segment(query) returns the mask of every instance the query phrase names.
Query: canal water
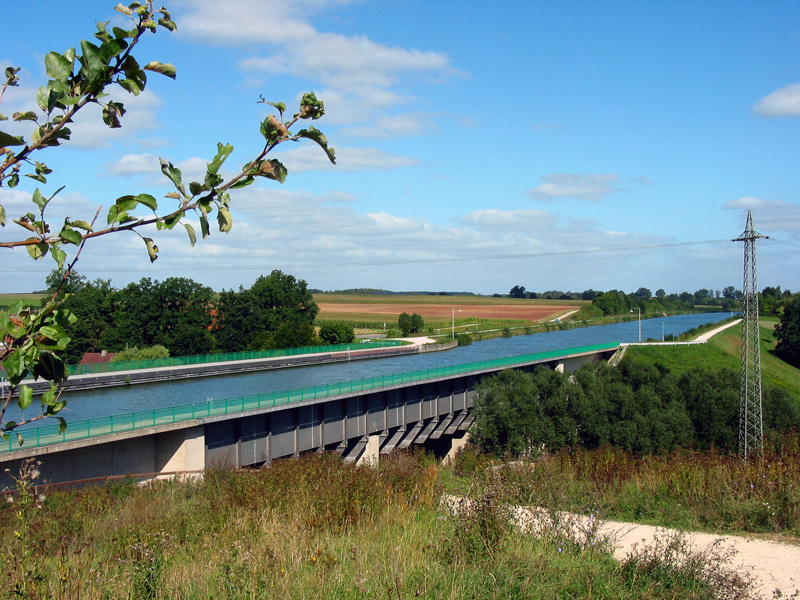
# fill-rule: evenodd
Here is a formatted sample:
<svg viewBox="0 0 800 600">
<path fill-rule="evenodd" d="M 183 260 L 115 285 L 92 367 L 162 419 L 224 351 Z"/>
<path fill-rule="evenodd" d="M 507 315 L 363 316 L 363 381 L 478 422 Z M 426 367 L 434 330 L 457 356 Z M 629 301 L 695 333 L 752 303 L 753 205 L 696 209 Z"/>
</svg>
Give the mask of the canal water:
<svg viewBox="0 0 800 600">
<path fill-rule="evenodd" d="M 66 393 L 67 407 L 60 413 L 68 422 L 179 405 L 238 397 L 324 384 L 522 355 L 594 344 L 638 341 L 638 320 L 628 322 L 488 340 L 446 351 L 282 369 L 241 374 L 205 377 L 112 388 Z M 730 313 L 705 313 L 641 320 L 642 340 L 676 336 L 698 326 L 723 320 L 729 317 Z M 6 417 L 15 421 L 19 415 L 18 407 L 10 407 Z M 36 407 L 36 399 L 27 413 Z"/>
</svg>

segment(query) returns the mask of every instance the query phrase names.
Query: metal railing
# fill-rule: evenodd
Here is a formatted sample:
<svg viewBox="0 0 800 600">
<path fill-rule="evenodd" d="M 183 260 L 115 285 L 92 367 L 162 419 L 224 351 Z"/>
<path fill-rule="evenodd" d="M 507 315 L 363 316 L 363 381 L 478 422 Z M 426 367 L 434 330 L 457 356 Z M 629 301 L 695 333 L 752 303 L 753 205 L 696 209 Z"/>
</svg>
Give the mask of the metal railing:
<svg viewBox="0 0 800 600">
<path fill-rule="evenodd" d="M 300 401 L 317 399 L 349 393 L 480 371 L 490 370 L 542 361 L 569 355 L 615 349 L 619 347 L 619 343 L 606 343 L 470 363 L 314 386 L 227 399 L 223 399 L 98 418 L 70 423 L 66 431 L 60 433 L 58 425 L 43 426 L 18 432 L 24 437 L 23 447 L 30 448 L 169 424 L 287 404 Z M 15 436 L 11 435 L 7 443 L 0 441 L 0 453 L 13 451 L 20 448 Z"/>
</svg>

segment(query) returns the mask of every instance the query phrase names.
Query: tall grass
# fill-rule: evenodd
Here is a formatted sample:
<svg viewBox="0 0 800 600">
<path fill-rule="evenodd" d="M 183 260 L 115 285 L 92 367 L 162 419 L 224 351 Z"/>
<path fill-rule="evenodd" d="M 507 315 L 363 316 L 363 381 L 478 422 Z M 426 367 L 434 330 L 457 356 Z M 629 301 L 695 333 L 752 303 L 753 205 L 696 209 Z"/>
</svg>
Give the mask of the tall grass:
<svg viewBox="0 0 800 600">
<path fill-rule="evenodd" d="M 157 598 L 162 599 L 337 598 L 543 598 L 601 597 L 605 598 L 662 597 L 666 588 L 671 598 L 720 598 L 719 586 L 701 572 L 680 575 L 676 565 L 660 565 L 658 557 L 643 557 L 622 565 L 613 560 L 607 544 L 588 533 L 554 524 L 526 532 L 519 528 L 507 501 L 520 497 L 513 482 L 486 474 L 480 490 L 468 494 L 458 509 L 441 499 L 440 467 L 421 453 L 399 453 L 386 458 L 376 469 L 345 464 L 335 457 L 317 455 L 276 463 L 259 471 L 208 471 L 202 480 L 158 481 L 141 487 L 130 481 L 71 491 L 49 492 L 27 530 L 31 562 L 26 588 L 28 598 Z M 18 525 L 13 501 L 0 507 L 0 541 L 8 551 L 0 555 L 0 589 L 11 591 L 23 576 L 14 559 L 19 546 L 13 532 Z"/>
<path fill-rule="evenodd" d="M 589 450 L 576 449 L 538 458 L 534 461 L 517 461 L 498 468 L 518 492 L 516 498 L 518 503 L 549 507 L 564 507 L 576 513 L 595 512 L 615 520 L 634 521 L 689 530 L 704 530 L 716 532 L 755 532 L 800 536 L 800 443 L 796 435 L 787 435 L 776 445 L 767 444 L 757 456 L 746 461 L 736 456 L 723 456 L 713 450 L 704 453 L 681 449 L 664 456 L 640 456 L 612 447 Z M 455 473 L 467 475 L 472 482 L 492 460 L 473 449 L 459 456 Z"/>
</svg>

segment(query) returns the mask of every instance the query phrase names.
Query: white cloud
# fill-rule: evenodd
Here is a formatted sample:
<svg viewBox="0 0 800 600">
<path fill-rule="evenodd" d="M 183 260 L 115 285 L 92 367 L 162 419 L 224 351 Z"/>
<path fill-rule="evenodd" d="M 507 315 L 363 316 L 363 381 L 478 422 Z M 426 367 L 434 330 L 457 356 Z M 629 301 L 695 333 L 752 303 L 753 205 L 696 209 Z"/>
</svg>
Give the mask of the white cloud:
<svg viewBox="0 0 800 600">
<path fill-rule="evenodd" d="M 377 118 L 384 120 L 382 124 L 373 124 L 360 130 L 355 134 L 371 137 L 389 134 L 408 135 L 414 133 L 399 118 L 394 124 L 384 111 L 394 107 L 420 102 L 419 98 L 405 91 L 418 80 L 442 81 L 463 74 L 452 66 L 450 58 L 444 53 L 386 45 L 362 35 L 347 36 L 318 30 L 309 22 L 318 10 L 350 3 L 346 1 L 273 0 L 266 11 L 262 1 L 254 0 L 240 0 L 224 3 L 208 0 L 186 3 L 188 13 L 181 17 L 181 32 L 209 44 L 246 45 L 252 55 L 239 61 L 238 67 L 248 74 L 248 79 L 253 83 L 268 75 L 288 75 L 310 80 L 329 110 L 329 123 L 367 123 Z"/>
<path fill-rule="evenodd" d="M 573 199 L 589 201 L 602 201 L 604 197 L 613 194 L 619 190 L 613 185 L 621 180 L 617 174 L 592 174 L 588 175 L 564 173 L 547 174 L 540 178 L 544 183 L 527 191 L 525 195 L 538 200 L 551 200 L 557 198 Z"/>
<path fill-rule="evenodd" d="M 361 138 L 394 138 L 418 135 L 423 132 L 428 133 L 439 131 L 435 122 L 430 116 L 420 112 L 413 112 L 392 116 L 384 116 L 376 118 L 373 122 L 367 125 L 341 129 L 340 134 Z"/>
<path fill-rule="evenodd" d="M 155 94 L 147 90 L 138 96 L 134 96 L 122 93 L 118 90 L 114 90 L 107 99 L 122 102 L 126 111 L 125 115 L 121 118 L 122 128 L 111 129 L 102 121 L 101 108 L 95 105 L 88 105 L 79 112 L 70 128 L 72 132 L 71 140 L 67 143 L 72 147 L 94 149 L 107 147 L 111 141 L 127 138 L 132 138 L 141 132 L 154 130 L 160 127 L 156 117 L 157 111 L 163 101 Z"/>
<path fill-rule="evenodd" d="M 122 157 L 115 162 L 107 165 L 105 175 L 110 176 L 117 176 L 128 177 L 136 175 L 150 174 L 160 169 L 158 157 L 149 153 L 147 154 L 129 154 Z"/>
<path fill-rule="evenodd" d="M 552 214 L 546 211 L 529 210 L 507 211 L 495 209 L 473 211 L 463 219 L 465 223 L 479 227 L 500 229 L 510 231 L 523 232 L 530 236 L 533 232 L 539 232 L 555 225 L 556 219 Z"/>
<path fill-rule="evenodd" d="M 785 86 L 771 93 L 760 100 L 753 108 L 754 113 L 758 116 L 769 118 L 778 117 L 800 117 L 800 83 L 793 83 Z"/>
<path fill-rule="evenodd" d="M 788 232 L 794 236 L 800 237 L 800 204 L 777 200 L 766 200 L 756 197 L 745 196 L 727 202 L 723 205 L 723 209 L 734 210 L 752 210 L 755 229 L 766 235 L 776 231 Z"/>
<path fill-rule="evenodd" d="M 324 170 L 348 171 L 385 170 L 419 165 L 421 161 L 414 158 L 397 156 L 376 148 L 340 147 L 335 147 L 336 159 L 336 166 L 332 165 L 323 151 L 313 143 L 309 143 L 294 149 L 283 152 L 276 152 L 275 156 L 285 165 L 290 173 Z"/>
</svg>

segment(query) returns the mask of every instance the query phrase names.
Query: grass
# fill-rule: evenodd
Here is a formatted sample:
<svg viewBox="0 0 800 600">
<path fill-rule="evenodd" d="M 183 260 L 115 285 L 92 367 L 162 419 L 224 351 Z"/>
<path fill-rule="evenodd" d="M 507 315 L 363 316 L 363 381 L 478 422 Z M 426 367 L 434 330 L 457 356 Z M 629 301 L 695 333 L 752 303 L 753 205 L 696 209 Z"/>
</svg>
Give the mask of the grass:
<svg viewBox="0 0 800 600">
<path fill-rule="evenodd" d="M 21 293 L 17 294 L 3 293 L 0 296 L 0 308 L 6 308 L 19 301 L 23 301 L 27 306 L 39 308 L 41 301 L 45 296 L 43 294 L 29 293 Z"/>
<path fill-rule="evenodd" d="M 608 542 L 593 524 L 579 529 L 559 520 L 524 533 L 509 520 L 508 499 L 514 499 L 519 482 L 478 470 L 471 479 L 483 481 L 456 510 L 441 498 L 441 467 L 421 453 L 396 453 L 375 468 L 350 466 L 329 455 L 314 455 L 291 461 L 276 461 L 269 469 L 237 472 L 210 471 L 199 481 L 159 481 L 141 487 L 130 481 L 72 491 L 53 491 L 35 499 L 40 507 L 23 528 L 15 511 L 22 499 L 18 494 L 0 507 L 0 541 L 7 551 L 0 555 L 1 588 L 22 597 L 175 599 L 292 598 L 392 599 L 419 598 L 723 598 L 719 576 L 735 588 L 734 598 L 747 598 L 747 585 L 728 576 L 719 564 L 659 545 L 619 563 L 613 559 Z M 30 558 L 24 563 L 19 560 L 22 541 L 14 532 L 21 530 Z M 554 498 L 560 485 L 537 478 Z"/>
<path fill-rule="evenodd" d="M 690 346 L 662 346 L 654 345 L 629 347 L 628 352 L 632 358 L 661 364 L 675 373 L 679 374 L 697 365 L 702 365 L 709 369 L 731 368 L 738 371 L 740 367 L 741 339 L 741 325 L 736 325 L 712 337 L 707 344 Z M 773 335 L 774 325 L 778 319 L 761 319 L 760 330 L 761 368 L 763 384 L 776 386 L 786 390 L 800 401 L 800 371 L 777 357 L 774 352 L 776 341 Z"/>
</svg>

